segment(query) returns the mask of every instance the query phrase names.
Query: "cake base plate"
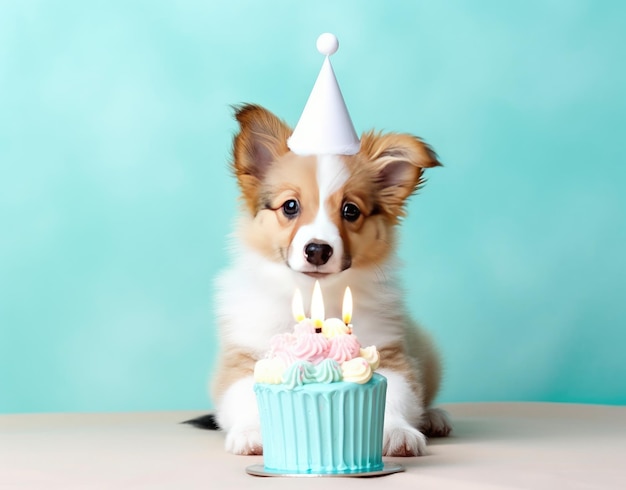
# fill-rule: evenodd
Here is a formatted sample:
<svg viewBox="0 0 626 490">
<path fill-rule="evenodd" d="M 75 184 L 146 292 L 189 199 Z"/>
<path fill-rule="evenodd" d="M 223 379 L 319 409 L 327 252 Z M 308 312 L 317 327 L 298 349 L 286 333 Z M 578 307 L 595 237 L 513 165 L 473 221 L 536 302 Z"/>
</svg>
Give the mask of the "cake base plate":
<svg viewBox="0 0 626 490">
<path fill-rule="evenodd" d="M 261 464 L 257 464 L 246 467 L 246 473 L 254 476 L 269 477 L 374 477 L 383 476 L 399 472 L 405 471 L 405 468 L 401 465 L 394 463 L 384 463 L 383 468 L 379 470 L 358 472 L 334 473 L 292 473 L 285 471 L 272 471 L 268 470 Z"/>
</svg>

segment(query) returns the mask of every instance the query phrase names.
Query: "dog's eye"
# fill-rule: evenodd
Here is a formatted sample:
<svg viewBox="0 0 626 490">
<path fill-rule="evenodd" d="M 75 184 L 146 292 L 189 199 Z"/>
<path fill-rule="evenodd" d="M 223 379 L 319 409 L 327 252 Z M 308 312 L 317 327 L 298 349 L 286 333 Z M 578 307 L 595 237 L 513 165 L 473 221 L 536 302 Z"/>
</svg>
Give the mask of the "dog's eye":
<svg viewBox="0 0 626 490">
<path fill-rule="evenodd" d="M 360 216 L 361 212 L 357 205 L 351 202 L 348 202 L 343 205 L 342 211 L 342 215 L 344 219 L 350 222 L 356 221 Z"/>
<path fill-rule="evenodd" d="M 300 208 L 298 201 L 294 199 L 289 199 L 283 203 L 282 208 L 283 214 L 288 218 L 295 218 L 299 214 Z"/>
</svg>

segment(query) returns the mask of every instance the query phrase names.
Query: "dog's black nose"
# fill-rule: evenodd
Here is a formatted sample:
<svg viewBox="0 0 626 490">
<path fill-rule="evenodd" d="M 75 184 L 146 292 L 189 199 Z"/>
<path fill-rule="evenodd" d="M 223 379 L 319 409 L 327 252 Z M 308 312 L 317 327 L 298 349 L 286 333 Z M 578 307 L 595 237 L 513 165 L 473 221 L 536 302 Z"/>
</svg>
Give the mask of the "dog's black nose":
<svg viewBox="0 0 626 490">
<path fill-rule="evenodd" d="M 308 262 L 316 266 L 320 266 L 326 264 L 333 253 L 332 247 L 325 243 L 311 242 L 306 245 L 304 251 L 306 259 Z"/>
</svg>

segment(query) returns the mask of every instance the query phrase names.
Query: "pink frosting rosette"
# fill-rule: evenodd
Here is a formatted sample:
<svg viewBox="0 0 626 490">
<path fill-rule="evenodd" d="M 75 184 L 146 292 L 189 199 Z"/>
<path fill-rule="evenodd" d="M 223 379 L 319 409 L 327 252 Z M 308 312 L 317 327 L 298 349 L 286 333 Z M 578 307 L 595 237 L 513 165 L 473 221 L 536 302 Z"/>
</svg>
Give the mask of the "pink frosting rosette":
<svg viewBox="0 0 626 490">
<path fill-rule="evenodd" d="M 277 359 L 283 362 L 287 367 L 296 362 L 300 359 L 291 351 L 286 350 L 284 351 L 279 351 L 274 353 L 271 359 Z"/>
<path fill-rule="evenodd" d="M 267 355 L 269 359 L 277 358 L 283 361 L 288 366 L 297 360 L 297 357 L 292 353 L 292 349 L 296 342 L 296 335 L 290 332 L 290 333 L 277 334 L 270 339 L 270 349 Z"/>
<path fill-rule="evenodd" d="M 311 334 L 315 333 L 315 326 L 312 320 L 308 319 L 304 319 L 294 326 L 294 335 L 296 336 L 306 334 Z"/>
<path fill-rule="evenodd" d="M 330 338 L 330 348 L 328 354 L 328 358 L 336 361 L 340 364 L 359 356 L 360 350 L 360 344 L 354 335 L 348 334 L 341 334 Z"/>
<path fill-rule="evenodd" d="M 297 335 L 295 343 L 291 349 L 291 353 L 297 357 L 297 359 L 310 362 L 313 364 L 317 364 L 327 358 L 330 348 L 330 342 L 322 335 L 314 333 L 306 333 L 306 334 Z"/>
<path fill-rule="evenodd" d="M 290 350 L 296 341 L 296 334 L 290 332 L 274 335 L 270 340 L 270 355 L 278 352 Z"/>
</svg>

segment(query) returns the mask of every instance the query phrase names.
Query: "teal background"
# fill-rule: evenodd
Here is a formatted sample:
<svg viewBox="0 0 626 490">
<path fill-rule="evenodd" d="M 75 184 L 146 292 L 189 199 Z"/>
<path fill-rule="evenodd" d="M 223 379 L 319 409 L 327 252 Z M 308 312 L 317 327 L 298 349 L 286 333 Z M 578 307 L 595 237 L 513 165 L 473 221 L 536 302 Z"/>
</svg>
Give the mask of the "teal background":
<svg viewBox="0 0 626 490">
<path fill-rule="evenodd" d="M 235 207 L 236 189 L 227 167 L 234 125 L 229 105 L 246 101 L 262 104 L 295 125 L 323 60 L 314 45 L 320 32 L 336 32 L 342 45 L 332 61 L 358 132 L 372 128 L 418 133 L 435 147 L 446 167 L 428 171 L 428 184 L 412 201 L 402 232 L 401 254 L 406 264 L 403 277 L 415 316 L 433 332 L 445 359 L 446 377 L 439 401 L 530 400 L 626 404 L 626 293 L 625 92 L 626 1 L 325 1 L 179 1 L 162 2 L 0 1 L 0 412 L 202 409 L 212 406 L 206 388 L 217 349 L 211 283 L 226 260 L 225 245 Z"/>
</svg>

